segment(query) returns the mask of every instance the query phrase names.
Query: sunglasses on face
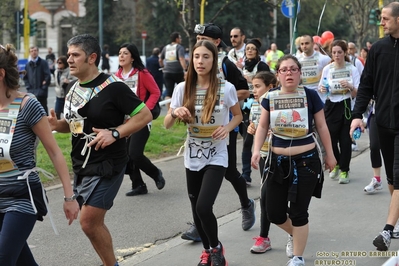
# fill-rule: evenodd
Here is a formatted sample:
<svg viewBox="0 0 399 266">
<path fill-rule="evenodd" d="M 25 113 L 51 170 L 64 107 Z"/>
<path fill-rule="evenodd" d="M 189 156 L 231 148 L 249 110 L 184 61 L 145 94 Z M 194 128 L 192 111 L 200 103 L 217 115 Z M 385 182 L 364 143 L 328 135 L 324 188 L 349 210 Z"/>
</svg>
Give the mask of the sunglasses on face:
<svg viewBox="0 0 399 266">
<path fill-rule="evenodd" d="M 241 35 L 230 35 L 230 38 L 237 38 Z"/>
</svg>

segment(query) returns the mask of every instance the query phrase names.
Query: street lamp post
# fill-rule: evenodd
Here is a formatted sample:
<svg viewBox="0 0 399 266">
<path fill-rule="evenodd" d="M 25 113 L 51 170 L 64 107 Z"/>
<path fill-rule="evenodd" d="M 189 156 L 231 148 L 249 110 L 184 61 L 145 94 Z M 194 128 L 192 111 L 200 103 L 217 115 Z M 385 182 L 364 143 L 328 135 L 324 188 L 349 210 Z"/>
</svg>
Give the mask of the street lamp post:
<svg viewBox="0 0 399 266">
<path fill-rule="evenodd" d="M 98 4 L 98 8 L 99 24 L 99 43 L 102 50 L 103 47 L 103 8 L 104 0 L 99 0 Z"/>
</svg>

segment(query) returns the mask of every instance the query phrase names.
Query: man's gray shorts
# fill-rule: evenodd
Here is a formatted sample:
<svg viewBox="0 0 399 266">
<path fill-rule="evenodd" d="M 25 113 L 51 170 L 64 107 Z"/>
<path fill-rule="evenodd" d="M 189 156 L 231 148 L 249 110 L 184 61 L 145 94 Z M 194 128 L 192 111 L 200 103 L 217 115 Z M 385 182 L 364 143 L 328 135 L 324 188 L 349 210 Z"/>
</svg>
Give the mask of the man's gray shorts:
<svg viewBox="0 0 399 266">
<path fill-rule="evenodd" d="M 113 202 L 117 194 L 122 183 L 125 171 L 125 166 L 119 173 L 111 178 L 103 178 L 99 176 L 79 176 L 79 181 L 75 174 L 74 179 L 74 192 L 77 197 L 77 200 L 80 206 L 84 205 L 88 205 L 90 206 L 108 210 L 113 206 Z M 76 184 L 78 180 L 78 185 Z"/>
</svg>

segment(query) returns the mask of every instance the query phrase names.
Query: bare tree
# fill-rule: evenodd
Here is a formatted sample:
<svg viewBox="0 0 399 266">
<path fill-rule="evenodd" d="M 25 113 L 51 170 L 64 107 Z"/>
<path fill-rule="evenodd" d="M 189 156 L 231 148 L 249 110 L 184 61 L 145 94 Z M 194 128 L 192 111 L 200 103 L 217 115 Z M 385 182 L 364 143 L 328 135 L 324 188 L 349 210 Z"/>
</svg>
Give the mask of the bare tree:
<svg viewBox="0 0 399 266">
<path fill-rule="evenodd" d="M 358 47 L 362 47 L 364 43 L 366 38 L 374 37 L 378 37 L 378 26 L 369 24 L 369 16 L 371 9 L 378 8 L 378 0 L 349 0 L 351 1 L 334 0 L 334 3 L 342 9 L 348 19 L 346 20 L 352 28 L 354 33 L 355 40 L 353 40 L 357 45 Z"/>
<path fill-rule="evenodd" d="M 181 5 L 181 10 L 182 22 L 181 26 L 189 39 L 189 47 L 191 52 L 192 47 L 196 41 L 196 35 L 194 32 L 194 28 L 197 23 L 199 23 L 199 19 L 195 15 L 199 9 L 201 0 L 181 0 L 176 2 Z M 218 11 L 213 15 L 211 19 L 206 22 L 210 23 L 213 22 L 220 14 L 225 8 L 233 3 L 239 0 L 225 0 L 224 3 Z"/>
</svg>

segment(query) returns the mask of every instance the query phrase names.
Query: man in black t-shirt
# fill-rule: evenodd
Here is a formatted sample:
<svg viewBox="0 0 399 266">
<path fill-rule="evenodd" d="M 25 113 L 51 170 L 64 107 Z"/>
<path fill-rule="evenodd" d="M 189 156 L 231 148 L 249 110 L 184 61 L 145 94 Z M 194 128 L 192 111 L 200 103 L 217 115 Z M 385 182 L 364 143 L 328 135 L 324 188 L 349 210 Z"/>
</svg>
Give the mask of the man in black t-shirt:
<svg viewBox="0 0 399 266">
<path fill-rule="evenodd" d="M 77 200 L 81 208 L 80 221 L 82 229 L 88 237 L 102 261 L 103 265 L 117 265 L 110 233 L 104 223 L 105 213 L 113 206 L 113 201 L 121 185 L 125 171 L 127 160 L 126 137 L 140 130 L 152 120 L 151 113 L 144 103 L 135 95 L 127 85 L 114 77 L 98 71 L 101 49 L 97 40 L 92 36 L 86 34 L 76 36 L 68 41 L 68 62 L 71 74 L 79 79 L 69 86 L 69 92 L 66 97 L 64 109 L 65 118 L 61 120 L 56 119 L 54 110 L 52 108 L 49 120 L 52 130 L 72 133 L 72 149 L 71 153 L 74 175 L 74 195 L 65 195 L 63 199 L 67 202 Z M 125 116 L 131 116 L 125 124 Z"/>
</svg>

